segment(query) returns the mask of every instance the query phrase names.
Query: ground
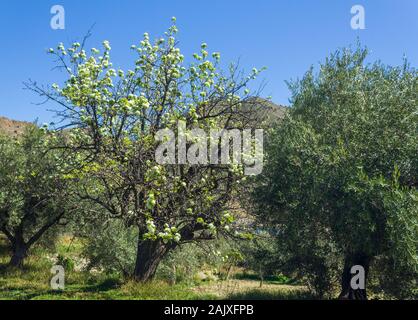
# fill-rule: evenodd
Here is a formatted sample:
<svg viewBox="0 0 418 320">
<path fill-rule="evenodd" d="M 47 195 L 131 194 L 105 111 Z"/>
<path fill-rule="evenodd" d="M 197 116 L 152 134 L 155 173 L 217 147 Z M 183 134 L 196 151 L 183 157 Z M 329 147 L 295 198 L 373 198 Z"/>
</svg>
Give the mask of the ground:
<svg viewBox="0 0 418 320">
<path fill-rule="evenodd" d="M 26 300 L 30 299 L 43 300 L 69 299 L 84 300 L 119 299 L 124 300 L 128 299 L 139 300 L 182 300 L 225 299 L 302 299 L 311 298 L 305 287 L 296 285 L 285 285 L 272 281 L 265 281 L 261 289 L 259 280 L 253 279 L 233 279 L 226 281 L 214 281 L 186 284 L 171 285 L 166 282 L 157 280 L 146 284 L 140 284 L 122 279 L 116 276 L 110 276 L 99 272 L 91 273 L 77 269 L 66 274 L 65 291 L 51 291 L 50 280 L 53 275 L 49 272 L 52 265 L 50 253 L 42 249 L 35 249 L 27 259 L 23 270 L 10 270 L 6 268 L 9 257 L 9 251 L 5 239 L 0 237 L 0 300 Z"/>
</svg>

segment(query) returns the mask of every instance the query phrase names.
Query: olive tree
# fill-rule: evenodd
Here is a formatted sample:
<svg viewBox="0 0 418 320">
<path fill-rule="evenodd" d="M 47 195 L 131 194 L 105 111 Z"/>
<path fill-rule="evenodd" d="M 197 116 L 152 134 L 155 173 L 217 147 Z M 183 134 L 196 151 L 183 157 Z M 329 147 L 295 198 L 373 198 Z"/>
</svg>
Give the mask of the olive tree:
<svg viewBox="0 0 418 320">
<path fill-rule="evenodd" d="M 81 182 L 79 197 L 92 202 L 107 216 L 123 219 L 127 227 L 136 226 L 139 233 L 134 278 L 140 281 L 147 281 L 153 277 L 162 258 L 179 244 L 194 241 L 212 239 L 220 233 L 228 233 L 239 238 L 240 232 L 233 228 L 233 212 L 229 210 L 234 193 L 244 178 L 244 162 L 230 161 L 226 164 L 206 162 L 205 150 L 193 147 L 197 139 L 205 145 L 210 145 L 210 138 L 200 135 L 194 137 L 193 132 L 207 132 L 215 128 L 222 130 L 253 128 L 257 122 L 254 110 L 261 102 L 255 98 L 258 92 L 250 92 L 247 84 L 261 72 L 254 68 L 247 78 L 234 64 L 225 73 L 220 68 L 220 54 L 216 52 L 209 54 L 206 44 L 202 44 L 199 52 L 194 54 L 191 62 L 187 64 L 177 45 L 176 35 L 177 29 L 175 22 L 163 36 L 152 43 L 147 32 L 138 46 L 133 45 L 132 49 L 137 56 L 132 70 L 125 71 L 114 68 L 110 58 L 111 47 L 108 41 L 104 41 L 102 51 L 93 48 L 90 53 L 86 51 L 83 44 L 75 43 L 68 49 L 62 44 L 49 51 L 58 61 L 69 77 L 62 87 L 55 84 L 50 90 L 31 82 L 28 87 L 42 96 L 54 101 L 62 107 L 57 114 L 62 117 L 64 125 L 69 128 L 69 138 L 65 146 L 82 160 L 80 170 L 72 175 Z M 196 156 L 198 162 L 192 165 L 181 157 L 179 144 L 162 152 L 164 156 L 174 151 L 177 156 L 174 164 L 156 162 L 156 151 L 166 139 L 179 140 L 182 129 L 186 138 L 184 143 L 188 155 Z M 174 132 L 173 136 L 161 136 L 168 128 Z"/>
<path fill-rule="evenodd" d="M 6 136 L 0 136 L 0 231 L 4 233 L 11 244 L 12 254 L 10 265 L 14 267 L 22 267 L 29 250 L 37 242 L 66 216 L 75 210 L 70 201 L 70 180 L 65 177 L 68 165 L 61 156 L 60 152 L 50 150 L 51 143 L 57 139 L 45 129 L 32 125 L 25 129 L 24 135 L 14 138 Z"/>
<path fill-rule="evenodd" d="M 281 244 L 294 268 L 309 276 L 316 275 L 330 282 L 337 271 L 340 275 L 341 298 L 358 299 L 366 298 L 366 288 L 356 290 L 350 284 L 352 278 L 351 269 L 355 264 L 364 267 L 366 282 L 370 272 L 379 273 L 384 270 L 373 263 L 378 259 L 386 261 L 393 273 L 384 275 L 385 281 L 394 278 L 411 283 L 416 279 L 418 263 L 417 247 L 418 231 L 418 117 L 418 73 L 406 63 L 400 67 L 389 67 L 380 63 L 366 64 L 367 51 L 360 48 L 356 50 L 345 49 L 332 55 L 320 66 L 318 74 L 311 69 L 301 80 L 290 84 L 293 93 L 291 110 L 286 118 L 272 133 L 268 140 L 266 166 L 255 194 L 258 201 L 259 215 L 263 223 L 275 226 Z M 315 287 L 327 288 L 324 284 Z"/>
</svg>

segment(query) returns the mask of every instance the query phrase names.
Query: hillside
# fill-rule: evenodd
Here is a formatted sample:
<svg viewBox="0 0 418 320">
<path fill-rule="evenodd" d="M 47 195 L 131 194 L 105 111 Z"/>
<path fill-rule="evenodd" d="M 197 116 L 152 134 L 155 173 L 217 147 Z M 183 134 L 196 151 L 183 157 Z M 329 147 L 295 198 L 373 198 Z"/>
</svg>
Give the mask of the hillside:
<svg viewBox="0 0 418 320">
<path fill-rule="evenodd" d="M 272 124 L 284 118 L 287 111 L 288 111 L 288 107 L 281 105 L 276 104 L 268 100 L 262 100 L 262 105 L 264 106 L 260 112 L 261 112 L 262 118 L 266 123 L 271 125 Z"/>
<path fill-rule="evenodd" d="M 24 130 L 26 126 L 30 125 L 30 123 L 28 122 L 18 121 L 9 119 L 4 117 L 0 117 L 0 133 L 12 136 L 15 136 L 21 134 Z"/>
</svg>

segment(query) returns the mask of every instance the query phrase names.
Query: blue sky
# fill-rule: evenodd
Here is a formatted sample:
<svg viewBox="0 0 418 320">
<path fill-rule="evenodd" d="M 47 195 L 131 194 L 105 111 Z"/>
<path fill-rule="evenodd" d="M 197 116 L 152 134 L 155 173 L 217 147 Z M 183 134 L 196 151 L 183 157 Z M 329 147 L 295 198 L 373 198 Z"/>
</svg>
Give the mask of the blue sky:
<svg viewBox="0 0 418 320">
<path fill-rule="evenodd" d="M 2 0 L 0 4 L 0 64 L 1 68 L 0 93 L 0 115 L 15 119 L 32 121 L 37 118 L 42 122 L 53 121 L 52 114 L 46 110 L 48 106 L 38 106 L 33 103 L 42 101 L 36 95 L 23 89 L 22 82 L 30 78 L 42 84 L 50 84 L 63 80 L 60 71 L 51 71 L 54 65 L 51 57 L 45 53 L 47 48 L 54 47 L 60 42 L 67 44 L 80 39 L 94 23 L 93 35 L 88 42 L 88 47 L 97 47 L 106 39 L 111 42 L 114 67 L 129 67 L 134 57 L 129 46 L 139 42 L 144 32 L 149 32 L 153 38 L 159 36 L 170 26 L 172 16 L 176 16 L 179 33 L 180 47 L 185 55 L 189 55 L 198 50 L 202 42 L 208 43 L 210 51 L 220 51 L 224 62 L 240 60 L 241 66 L 249 71 L 254 67 L 269 67 L 262 77 L 268 82 L 264 92 L 265 96 L 271 95 L 275 103 L 288 104 L 289 94 L 285 81 L 298 78 L 312 65 L 316 64 L 338 48 L 357 43 L 357 38 L 371 50 L 370 60 L 380 60 L 391 65 L 400 65 L 404 53 L 414 67 L 418 65 L 418 0 L 259 0 L 255 1 L 231 0 L 192 1 L 168 0 L 120 0 L 116 1 L 104 0 L 22 0 L 18 1 Z M 66 30 L 52 30 L 50 26 L 50 8 L 56 4 L 64 6 L 66 13 Z M 366 30 L 352 30 L 350 26 L 351 15 L 350 8 L 357 4 L 363 5 L 366 12 Z"/>
</svg>

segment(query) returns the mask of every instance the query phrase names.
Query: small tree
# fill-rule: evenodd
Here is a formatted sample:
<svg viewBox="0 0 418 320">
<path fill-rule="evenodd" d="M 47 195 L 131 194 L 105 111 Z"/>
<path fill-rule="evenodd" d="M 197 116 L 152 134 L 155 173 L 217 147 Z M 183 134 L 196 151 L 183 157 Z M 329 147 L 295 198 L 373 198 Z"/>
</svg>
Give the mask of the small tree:
<svg viewBox="0 0 418 320">
<path fill-rule="evenodd" d="M 51 151 L 49 145 L 54 138 L 44 130 L 33 125 L 28 127 L 22 136 L 15 138 L 0 136 L 0 231 L 6 235 L 11 244 L 12 254 L 10 265 L 14 267 L 22 267 L 24 259 L 27 255 L 30 248 L 47 232 L 58 223 L 70 211 L 69 190 L 69 180 L 65 179 L 66 166 L 59 153 Z"/>
<path fill-rule="evenodd" d="M 42 96 L 53 100 L 63 107 L 59 114 L 71 129 L 70 138 L 65 146 L 83 158 L 81 171 L 73 176 L 84 182 L 79 197 L 93 202 L 112 216 L 123 219 L 127 226 L 137 226 L 139 235 L 134 278 L 145 282 L 153 277 L 161 259 L 178 244 L 214 238 L 219 232 L 235 234 L 230 226 L 234 219 L 228 208 L 238 184 L 243 178 L 243 165 L 235 163 L 225 164 L 202 163 L 199 159 L 198 165 L 187 164 L 177 157 L 177 164 L 162 165 L 156 162 L 156 151 L 160 142 L 157 136 L 161 129 L 171 129 L 177 134 L 170 139 L 179 139 L 179 120 L 186 125 L 185 134 L 189 137 L 185 143 L 188 148 L 193 145 L 191 128 L 203 130 L 208 133 L 211 128 L 226 129 L 253 128 L 257 122 L 255 109 L 260 103 L 247 88 L 247 84 L 261 72 L 256 69 L 246 78 L 232 64 L 227 75 L 219 70 L 220 58 L 219 52 L 209 55 L 206 44 L 202 44 L 200 52 L 193 55 L 194 62 L 187 66 L 174 38 L 178 28 L 173 24 L 164 37 L 152 43 L 146 33 L 139 46 L 131 46 L 138 56 L 133 69 L 126 72 L 114 69 L 110 60 L 110 45 L 108 41 L 103 42 L 103 52 L 93 48 L 89 55 L 81 44 L 76 43 L 67 49 L 61 44 L 56 50 L 51 49 L 50 53 L 56 56 L 68 74 L 68 79 L 62 89 L 55 85 L 52 92 L 33 83 L 27 86 Z M 205 155 L 195 149 L 194 155 L 204 159 Z M 179 151 L 179 144 L 173 151 Z"/>
<path fill-rule="evenodd" d="M 244 266 L 257 273 L 260 281 L 260 287 L 262 287 L 264 282 L 265 276 L 272 275 L 279 271 L 281 268 L 280 258 L 278 255 L 277 245 L 274 238 L 266 232 L 259 232 L 249 241 L 243 241 L 241 244 L 241 249 L 243 257 Z"/>
<path fill-rule="evenodd" d="M 362 299 L 367 297 L 365 289 L 354 290 L 350 284 L 352 276 L 350 272 L 353 265 L 361 265 L 366 271 L 366 281 L 370 272 L 383 270 L 372 264 L 377 257 L 399 267 L 390 269 L 417 275 L 418 258 L 417 254 L 418 224 L 418 136 L 417 117 L 418 83 L 417 72 L 406 64 L 401 67 L 387 67 L 381 64 L 365 65 L 366 50 L 337 52 L 325 61 L 317 75 L 310 70 L 302 80 L 292 84 L 293 95 L 291 113 L 269 138 L 267 166 L 256 194 L 262 221 L 276 226 L 279 231 L 278 235 L 295 267 L 309 275 L 327 274 L 326 279 L 332 280 L 332 270 L 338 270 L 341 275 L 341 298 Z M 396 273 L 384 275 L 389 278 L 396 277 Z"/>
</svg>

